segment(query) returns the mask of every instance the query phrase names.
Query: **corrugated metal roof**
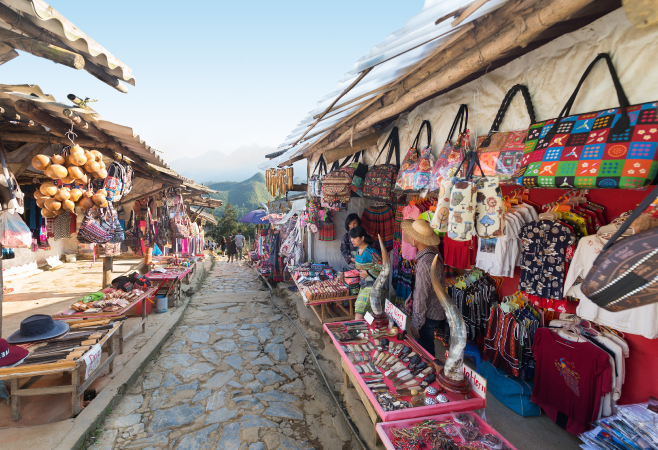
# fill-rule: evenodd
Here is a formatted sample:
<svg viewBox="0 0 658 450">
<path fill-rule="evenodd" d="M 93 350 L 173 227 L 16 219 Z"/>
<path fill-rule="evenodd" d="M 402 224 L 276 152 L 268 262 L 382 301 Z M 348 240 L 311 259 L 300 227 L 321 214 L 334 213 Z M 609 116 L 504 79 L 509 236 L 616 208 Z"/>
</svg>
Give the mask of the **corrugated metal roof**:
<svg viewBox="0 0 658 450">
<path fill-rule="evenodd" d="M 375 46 L 354 64 L 353 68 L 338 82 L 338 89 L 319 100 L 316 106 L 292 131 L 278 148 L 287 152 L 259 166 L 263 170 L 276 166 L 298 155 L 303 148 L 318 141 L 336 126 L 359 110 L 345 104 L 357 99 L 359 103 L 380 94 L 385 87 L 394 84 L 402 77 L 420 65 L 458 31 L 472 22 L 505 4 L 508 0 L 489 0 L 454 28 L 452 24 L 452 17 L 455 13 L 468 7 L 472 3 L 467 0 L 426 0 L 422 11 L 409 19 L 404 27 L 392 33 L 381 43 Z M 321 121 L 298 143 L 299 139 L 317 119 L 357 78 L 362 72 L 368 69 L 372 69 L 360 82 L 341 98 L 335 107 L 345 105 L 342 110 L 332 111 Z M 445 18 L 440 23 L 434 24 L 439 18 Z"/>
<path fill-rule="evenodd" d="M 161 173 L 163 173 L 176 178 L 182 181 L 181 185 L 189 188 L 194 190 L 201 191 L 207 193 L 219 193 L 219 192 L 201 184 L 199 184 L 188 178 L 184 177 L 173 170 L 169 168 L 166 168 L 149 163 L 147 163 L 149 167 Z"/>
<path fill-rule="evenodd" d="M 83 32 L 52 7 L 42 0 L 2 0 L 2 3 L 18 11 L 23 15 L 29 17 L 32 22 L 46 32 L 52 33 L 72 48 L 81 53 L 96 64 L 106 69 L 106 72 L 134 86 L 135 79 L 130 68 L 102 46 Z"/>
</svg>

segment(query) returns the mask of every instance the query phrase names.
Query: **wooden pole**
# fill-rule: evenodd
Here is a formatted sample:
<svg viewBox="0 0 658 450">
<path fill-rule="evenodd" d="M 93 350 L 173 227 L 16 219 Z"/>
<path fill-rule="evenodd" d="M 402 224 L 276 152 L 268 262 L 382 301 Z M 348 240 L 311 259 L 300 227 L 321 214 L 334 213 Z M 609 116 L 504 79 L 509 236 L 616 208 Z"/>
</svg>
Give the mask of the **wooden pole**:
<svg viewBox="0 0 658 450">
<path fill-rule="evenodd" d="M 20 14 L 4 4 L 0 3 L 0 18 L 8 24 L 29 36 L 47 44 L 51 44 L 63 48 L 73 50 L 61 40 L 50 33 L 46 33 L 40 28 L 34 24 L 26 17 Z M 105 83 L 123 93 L 129 92 L 127 87 L 116 77 L 108 73 L 89 59 L 83 55 L 84 61 L 84 69 L 91 74 Z"/>
<path fill-rule="evenodd" d="M 19 55 L 14 48 L 4 43 L 0 43 L 0 65 L 8 62 L 19 56 Z"/>
<path fill-rule="evenodd" d="M 113 278 L 113 256 L 107 256 L 103 258 L 103 275 L 102 288 L 104 289 L 109 286 L 110 286 Z"/>
<path fill-rule="evenodd" d="M 24 51 L 38 57 L 44 58 L 54 62 L 78 70 L 85 68 L 85 59 L 80 55 L 76 53 L 54 45 L 41 42 L 33 38 L 25 37 L 6 31 L 0 31 L 0 40 L 2 40 L 8 45 L 16 49 Z M 12 35 L 16 37 L 7 36 Z"/>
<path fill-rule="evenodd" d="M 352 155 L 363 150 L 365 150 L 377 144 L 380 135 L 379 131 L 354 140 L 351 147 L 348 143 L 348 145 L 330 150 L 324 153 L 325 160 L 327 164 L 330 164 L 341 159 Z"/>
<path fill-rule="evenodd" d="M 120 205 L 135 201 L 140 200 L 143 198 L 153 195 L 166 189 L 170 187 L 172 185 L 165 185 L 167 186 L 162 186 L 156 189 L 139 196 L 136 197 L 123 200 L 120 201 L 117 206 Z"/>
</svg>

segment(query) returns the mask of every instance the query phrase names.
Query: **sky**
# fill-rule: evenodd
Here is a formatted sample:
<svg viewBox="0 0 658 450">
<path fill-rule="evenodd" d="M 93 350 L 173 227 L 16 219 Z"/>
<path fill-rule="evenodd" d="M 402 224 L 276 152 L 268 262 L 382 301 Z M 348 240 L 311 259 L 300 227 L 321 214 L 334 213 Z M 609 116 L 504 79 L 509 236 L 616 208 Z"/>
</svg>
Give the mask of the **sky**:
<svg viewBox="0 0 658 450">
<path fill-rule="evenodd" d="M 87 0 L 48 0 L 51 6 L 131 68 L 136 79 L 136 87 L 128 85 L 130 93 L 122 94 L 82 70 L 78 71 L 25 53 L 0 68 L 0 84 L 35 84 L 61 102 L 67 102 L 66 95 L 70 93 L 99 100 L 91 105 L 107 120 L 131 127 L 146 143 L 163 152 L 162 157 L 168 162 L 187 156 L 197 156 L 213 149 L 229 154 L 245 143 L 277 147 L 324 95 L 336 89 L 336 84 L 357 60 L 422 9 L 424 0 L 294 1 L 195 1 L 185 2 L 142 0 L 91 1 Z M 253 161 L 254 167 L 264 161 Z"/>
</svg>

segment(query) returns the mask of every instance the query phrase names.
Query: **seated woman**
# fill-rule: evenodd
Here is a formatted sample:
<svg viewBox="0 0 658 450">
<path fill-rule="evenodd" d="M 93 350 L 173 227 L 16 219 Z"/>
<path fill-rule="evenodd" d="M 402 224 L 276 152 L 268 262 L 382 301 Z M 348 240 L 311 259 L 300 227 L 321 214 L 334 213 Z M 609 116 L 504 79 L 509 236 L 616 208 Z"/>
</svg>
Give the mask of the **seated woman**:
<svg viewBox="0 0 658 450">
<path fill-rule="evenodd" d="M 349 234 L 350 230 L 356 227 L 361 225 L 361 220 L 359 216 L 354 213 L 350 213 L 347 217 L 345 221 L 345 226 L 346 232 L 341 240 L 340 250 L 343 257 L 348 265 L 349 269 L 354 269 L 356 249 L 352 243 Z"/>
<path fill-rule="evenodd" d="M 349 231 L 351 242 L 356 249 L 355 258 L 354 256 L 356 269 L 359 270 L 361 279 L 359 294 L 355 304 L 355 320 L 362 320 L 366 312 L 370 310 L 370 293 L 373 284 L 382 269 L 382 257 L 372 245 L 373 241 L 362 226 L 356 226 Z"/>
</svg>

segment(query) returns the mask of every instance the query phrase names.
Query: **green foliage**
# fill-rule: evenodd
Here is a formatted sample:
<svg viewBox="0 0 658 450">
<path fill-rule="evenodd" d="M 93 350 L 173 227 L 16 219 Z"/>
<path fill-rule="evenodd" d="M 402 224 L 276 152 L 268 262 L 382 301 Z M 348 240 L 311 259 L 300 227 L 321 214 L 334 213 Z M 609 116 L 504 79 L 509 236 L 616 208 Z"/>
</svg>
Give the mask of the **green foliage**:
<svg viewBox="0 0 658 450">
<path fill-rule="evenodd" d="M 268 193 L 264 175 L 259 172 L 247 180 L 240 182 L 221 182 L 209 184 L 210 189 L 221 191 L 217 194 L 211 194 L 212 198 L 223 200 L 223 207 L 215 209 L 214 215 L 220 219 L 217 226 L 210 226 L 206 228 L 206 235 L 216 242 L 221 242 L 221 236 L 236 235 L 239 229 L 247 239 L 253 240 L 255 233 L 255 226 L 251 224 L 244 224 L 237 222 L 240 218 L 250 211 L 261 208 L 260 201 L 266 204 L 273 199 Z"/>
</svg>

